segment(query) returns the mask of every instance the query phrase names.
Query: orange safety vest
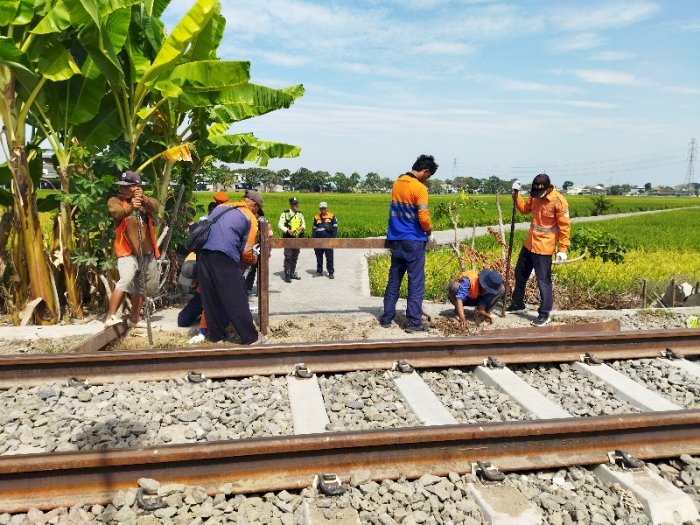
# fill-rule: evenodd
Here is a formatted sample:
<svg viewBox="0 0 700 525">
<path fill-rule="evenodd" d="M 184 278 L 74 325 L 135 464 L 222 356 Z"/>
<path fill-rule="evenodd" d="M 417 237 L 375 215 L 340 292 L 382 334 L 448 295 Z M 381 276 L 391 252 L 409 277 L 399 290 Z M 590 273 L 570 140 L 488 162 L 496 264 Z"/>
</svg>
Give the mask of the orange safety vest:
<svg viewBox="0 0 700 525">
<path fill-rule="evenodd" d="M 258 218 L 248 207 L 245 201 L 241 200 L 233 203 L 224 203 L 221 205 L 237 208 L 250 220 L 250 229 L 242 255 L 241 262 L 248 265 L 253 265 L 257 263 L 257 256 L 253 253 L 252 249 L 256 241 L 258 230 Z"/>
<path fill-rule="evenodd" d="M 127 232 L 127 221 L 129 217 L 125 217 L 116 225 L 115 230 L 114 250 L 117 258 L 134 254 L 131 244 L 128 239 Z M 148 214 L 147 227 L 147 234 L 149 237 L 154 250 L 154 255 L 157 260 L 160 256 L 160 253 L 157 244 L 151 216 Z M 127 204 L 127 201 L 120 199 L 123 205 Z"/>
<path fill-rule="evenodd" d="M 470 288 L 468 298 L 473 299 L 477 299 L 479 295 L 479 291 L 478 272 L 472 270 L 468 270 L 463 272 L 460 276 L 459 280 L 460 282 L 465 278 L 470 281 Z"/>
</svg>

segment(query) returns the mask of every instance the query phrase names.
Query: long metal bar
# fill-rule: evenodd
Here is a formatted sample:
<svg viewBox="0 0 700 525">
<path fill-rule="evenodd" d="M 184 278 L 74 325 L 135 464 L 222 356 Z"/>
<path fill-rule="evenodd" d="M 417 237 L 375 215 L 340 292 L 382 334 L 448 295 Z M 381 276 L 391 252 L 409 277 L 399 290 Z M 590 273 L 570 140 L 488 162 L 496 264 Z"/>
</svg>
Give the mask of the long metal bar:
<svg viewBox="0 0 700 525">
<path fill-rule="evenodd" d="M 64 382 L 69 377 L 85 379 L 94 384 L 128 380 L 162 380 L 185 376 L 190 371 L 197 371 L 210 378 L 247 377 L 253 375 L 281 375 L 289 373 L 297 363 L 306 363 L 314 373 L 340 372 L 391 368 L 398 361 L 405 360 L 417 368 L 427 368 L 481 365 L 487 357 L 495 357 L 506 364 L 513 364 L 578 361 L 584 353 L 590 353 L 601 359 L 622 359 L 656 357 L 668 348 L 687 356 L 700 355 L 700 333 L 694 329 L 574 333 L 524 334 L 506 335 L 498 337 L 486 336 L 379 341 L 362 341 L 297 344 L 282 344 L 248 347 L 157 350 L 44 355 L 10 355 L 0 357 L 0 390 L 20 385 L 37 385 L 52 381 Z"/>
<path fill-rule="evenodd" d="M 138 477 L 151 477 L 163 483 L 198 484 L 213 492 L 222 482 L 231 482 L 238 493 L 293 489 L 309 486 L 315 473 L 336 473 L 346 482 L 355 470 L 370 471 L 373 479 L 417 478 L 426 473 L 445 475 L 450 472 L 468 473 L 475 461 L 489 461 L 503 471 L 514 471 L 606 463 L 608 451 L 622 450 L 641 460 L 700 453 L 700 410 L 689 410 L 580 418 L 441 426 L 438 433 L 433 427 L 323 434 L 129 449 L 0 457 L 0 512 L 22 512 L 33 506 L 44 509 L 83 503 L 107 503 L 117 491 L 135 487 Z"/>
<path fill-rule="evenodd" d="M 320 248 L 343 249 L 384 249 L 388 247 L 388 241 L 384 238 L 275 238 L 269 239 L 265 236 L 261 236 L 261 253 L 267 253 L 270 249 L 290 248 L 303 249 Z M 269 335 L 269 257 L 263 257 L 260 262 L 259 270 L 260 274 L 258 291 L 259 297 L 258 324 L 263 335 Z M 263 231 L 263 225 L 260 230 Z"/>
<path fill-rule="evenodd" d="M 126 321 L 122 321 L 121 323 L 107 327 L 105 329 L 84 341 L 70 348 L 67 352 L 76 353 L 97 352 L 116 340 L 126 333 L 127 330 Z"/>
</svg>

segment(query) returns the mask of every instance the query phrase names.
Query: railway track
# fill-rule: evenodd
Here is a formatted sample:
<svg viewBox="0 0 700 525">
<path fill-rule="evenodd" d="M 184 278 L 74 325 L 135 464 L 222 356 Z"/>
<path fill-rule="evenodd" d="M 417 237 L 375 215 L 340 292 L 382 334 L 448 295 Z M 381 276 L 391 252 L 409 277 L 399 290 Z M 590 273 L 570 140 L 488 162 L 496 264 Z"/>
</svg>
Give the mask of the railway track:
<svg viewBox="0 0 700 525">
<path fill-rule="evenodd" d="M 237 494 L 309 487 L 315 475 L 333 474 L 346 484 L 359 471 L 370 471 L 370 480 L 418 478 L 427 473 L 438 476 L 483 470 L 488 476 L 488 463 L 504 472 L 523 471 L 608 463 L 614 450 L 641 461 L 700 454 L 700 410 L 680 407 L 651 396 L 639 401 L 610 366 L 599 362 L 646 358 L 672 359 L 692 374 L 696 363 L 676 357 L 700 355 L 700 339 L 696 330 L 657 330 L 631 332 L 548 333 L 537 336 L 513 334 L 508 336 L 392 341 L 372 341 L 303 345 L 270 345 L 253 349 L 182 349 L 139 352 L 101 352 L 40 356 L 5 356 L 0 358 L 0 389 L 15 389 L 73 380 L 73 388 L 79 388 L 78 378 L 92 385 L 121 381 L 179 380 L 189 376 L 190 380 L 236 378 L 258 375 L 286 375 L 295 435 L 206 443 L 144 446 L 136 449 L 108 450 L 0 456 L 0 512 L 22 512 L 32 507 L 48 509 L 82 503 L 107 504 L 119 491 L 134 488 L 139 477 L 150 477 L 165 483 L 197 484 L 212 492 L 223 483 L 230 483 Z M 376 369 L 389 370 L 400 393 L 424 427 L 347 432 L 325 432 L 328 422 L 316 375 Z M 627 399 L 642 412 L 577 418 L 539 398 L 524 399 L 523 386 L 513 382 L 508 366 L 569 362 L 603 381 L 601 371 L 610 368 L 609 388 Z M 480 380 L 514 397 L 536 420 L 459 424 L 437 400 L 414 369 L 474 366 Z"/>
</svg>

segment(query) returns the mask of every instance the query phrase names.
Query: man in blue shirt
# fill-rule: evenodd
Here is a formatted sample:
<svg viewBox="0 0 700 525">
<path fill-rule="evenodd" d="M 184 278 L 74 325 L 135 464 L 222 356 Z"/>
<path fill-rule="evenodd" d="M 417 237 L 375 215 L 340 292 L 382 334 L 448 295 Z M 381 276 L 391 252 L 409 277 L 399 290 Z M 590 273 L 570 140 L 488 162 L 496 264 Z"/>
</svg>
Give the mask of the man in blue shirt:
<svg viewBox="0 0 700 525">
<path fill-rule="evenodd" d="M 464 312 L 464 306 L 475 306 L 475 315 L 479 315 L 485 321 L 490 324 L 493 322 L 490 312 L 505 292 L 501 274 L 493 270 L 485 269 L 478 273 L 472 270 L 464 271 L 456 282 L 452 283 L 448 292 L 448 298 L 455 308 L 455 313 L 463 326 L 467 323 Z"/>
</svg>

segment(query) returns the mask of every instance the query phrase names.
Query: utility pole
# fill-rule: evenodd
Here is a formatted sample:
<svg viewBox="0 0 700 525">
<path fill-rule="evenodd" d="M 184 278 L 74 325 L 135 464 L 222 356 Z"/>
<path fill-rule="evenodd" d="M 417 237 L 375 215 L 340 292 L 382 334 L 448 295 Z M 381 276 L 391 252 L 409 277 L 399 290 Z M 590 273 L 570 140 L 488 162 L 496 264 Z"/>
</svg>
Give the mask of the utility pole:
<svg viewBox="0 0 700 525">
<path fill-rule="evenodd" d="M 695 195 L 694 169 L 694 161 L 696 154 L 696 138 L 691 138 L 688 151 L 688 163 L 686 175 L 684 185 L 688 190 L 690 195 Z"/>
</svg>

